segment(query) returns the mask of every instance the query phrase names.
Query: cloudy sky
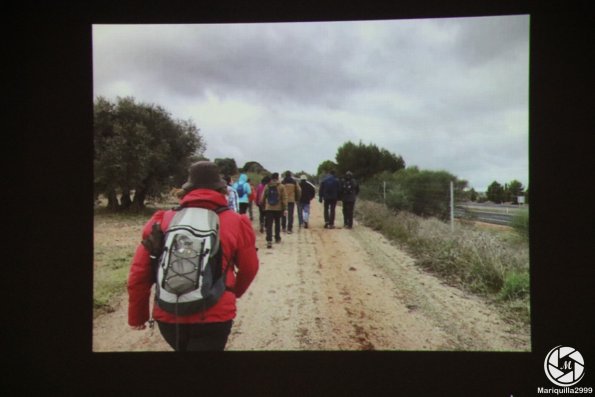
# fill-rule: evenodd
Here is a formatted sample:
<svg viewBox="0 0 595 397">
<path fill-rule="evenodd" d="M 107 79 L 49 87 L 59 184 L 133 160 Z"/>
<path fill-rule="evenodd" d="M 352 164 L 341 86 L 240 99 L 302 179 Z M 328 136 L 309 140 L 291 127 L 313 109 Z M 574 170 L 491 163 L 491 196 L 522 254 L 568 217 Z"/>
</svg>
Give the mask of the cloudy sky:
<svg viewBox="0 0 595 397">
<path fill-rule="evenodd" d="M 232 157 L 240 167 L 247 161 L 258 161 L 270 171 L 303 170 L 314 174 L 322 161 L 335 159 L 337 148 L 347 141 L 373 143 L 403 157 L 407 165 L 432 170 L 445 170 L 469 182 L 469 186 L 483 192 L 494 179 L 502 184 L 516 179 L 528 185 L 529 15 L 516 16 L 341 22 L 168 25 L 93 25 L 94 94 L 115 101 L 117 97 L 132 96 L 138 101 L 163 106 L 175 119 L 192 120 L 207 142 L 206 156 L 210 159 Z"/>
</svg>

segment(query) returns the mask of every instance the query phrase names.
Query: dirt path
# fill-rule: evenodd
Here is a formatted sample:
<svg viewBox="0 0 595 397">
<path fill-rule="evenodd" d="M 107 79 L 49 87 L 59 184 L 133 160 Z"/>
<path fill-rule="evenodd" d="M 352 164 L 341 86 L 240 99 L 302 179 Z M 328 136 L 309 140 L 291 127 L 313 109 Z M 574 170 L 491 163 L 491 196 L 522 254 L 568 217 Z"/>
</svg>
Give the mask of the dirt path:
<svg viewBox="0 0 595 397">
<path fill-rule="evenodd" d="M 272 249 L 265 249 L 264 235 L 257 232 L 257 244 L 259 248 L 260 270 L 250 289 L 238 302 L 238 313 L 226 350 L 423 350 L 520 351 L 528 351 L 530 347 L 529 330 L 521 330 L 503 320 L 498 311 L 484 301 L 443 283 L 439 279 L 415 266 L 412 259 L 385 239 L 382 235 L 356 223 L 354 229 L 323 229 L 322 206 L 313 200 L 310 229 L 295 230 L 292 235 L 282 234 L 283 241 Z M 167 351 L 172 350 L 162 341 L 158 330 L 135 332 L 129 330 L 126 324 L 126 294 L 114 313 L 97 318 L 94 325 L 93 351 Z M 337 224 L 342 225 L 341 208 L 337 207 Z"/>
</svg>

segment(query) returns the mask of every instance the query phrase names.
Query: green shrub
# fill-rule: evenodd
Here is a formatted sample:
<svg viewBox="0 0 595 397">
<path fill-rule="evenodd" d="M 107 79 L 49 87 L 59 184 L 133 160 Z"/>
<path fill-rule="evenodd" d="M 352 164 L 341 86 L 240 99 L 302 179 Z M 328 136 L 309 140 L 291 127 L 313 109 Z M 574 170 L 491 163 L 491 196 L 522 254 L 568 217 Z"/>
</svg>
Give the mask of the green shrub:
<svg viewBox="0 0 595 397">
<path fill-rule="evenodd" d="M 95 209 L 94 213 L 93 274 L 93 312 L 94 316 L 114 310 L 113 305 L 117 303 L 117 298 L 126 291 L 127 278 L 132 258 L 139 241 L 140 233 L 144 224 L 157 208 L 149 207 L 139 213 L 117 212 L 111 212 L 102 207 Z"/>
<path fill-rule="evenodd" d="M 133 249 L 128 249 L 117 247 L 112 247 L 113 251 L 103 251 L 96 252 L 96 255 L 101 255 L 103 265 L 94 269 L 94 291 L 93 295 L 94 299 L 93 304 L 96 314 L 106 311 L 110 311 L 112 300 L 126 290 L 127 277 L 130 265 L 132 259 Z"/>
<path fill-rule="evenodd" d="M 397 211 L 405 211 L 426 217 L 435 217 L 445 220 L 449 217 L 450 183 L 454 181 L 455 196 L 463 197 L 463 190 L 466 186 L 467 181 L 460 181 L 453 175 L 445 171 L 421 170 L 414 166 L 391 173 L 385 172 L 368 179 L 360 186 L 360 198 L 386 204 L 388 208 Z"/>
<path fill-rule="evenodd" d="M 504 280 L 503 285 L 499 293 L 499 298 L 503 300 L 517 300 L 526 298 L 529 294 L 530 290 L 530 281 L 528 272 L 524 272 L 510 271 L 505 276 Z"/>
<path fill-rule="evenodd" d="M 512 217 L 511 225 L 514 229 L 520 235 L 527 240 L 529 239 L 529 210 L 521 210 Z"/>
</svg>

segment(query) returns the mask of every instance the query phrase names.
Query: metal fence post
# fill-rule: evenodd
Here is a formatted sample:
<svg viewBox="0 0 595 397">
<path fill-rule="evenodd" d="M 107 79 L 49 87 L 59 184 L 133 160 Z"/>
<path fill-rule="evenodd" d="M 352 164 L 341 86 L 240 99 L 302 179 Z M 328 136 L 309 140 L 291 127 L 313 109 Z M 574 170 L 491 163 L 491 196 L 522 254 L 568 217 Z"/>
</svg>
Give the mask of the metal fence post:
<svg viewBox="0 0 595 397">
<path fill-rule="evenodd" d="M 454 232 L 454 185 L 452 180 L 450 183 L 450 214 L 451 228 L 451 232 Z"/>
</svg>

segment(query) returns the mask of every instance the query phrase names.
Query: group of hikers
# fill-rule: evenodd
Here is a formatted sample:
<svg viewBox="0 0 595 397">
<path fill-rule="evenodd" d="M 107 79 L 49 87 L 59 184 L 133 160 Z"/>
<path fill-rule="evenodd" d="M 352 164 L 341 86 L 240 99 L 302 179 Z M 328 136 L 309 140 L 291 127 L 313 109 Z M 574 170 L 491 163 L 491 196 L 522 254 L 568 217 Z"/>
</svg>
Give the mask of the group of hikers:
<svg viewBox="0 0 595 397">
<path fill-rule="evenodd" d="M 252 224 L 253 217 L 252 206 L 256 205 L 259 212 L 258 222 L 260 233 L 266 232 L 267 248 L 272 248 L 272 242 L 281 243 L 281 232 L 293 234 L 294 215 L 297 211 L 298 228 L 310 228 L 310 202 L 316 197 L 316 189 L 305 174 L 296 179 L 290 171 L 285 172 L 281 181 L 277 172 L 263 177 L 257 187 L 253 185 L 246 174 L 240 174 L 236 182 L 229 176 L 221 176 L 215 162 L 199 161 L 190 167 L 187 181 L 179 192 L 179 206 L 173 209 L 157 211 L 142 229 L 142 242 L 137 246 L 130 268 L 127 285 L 129 297 L 128 322 L 132 330 L 141 330 L 156 323 L 165 341 L 176 351 L 224 350 L 236 313 L 236 300 L 244 294 L 257 274 L 259 266 L 255 234 Z M 335 229 L 335 209 L 338 201 L 342 200 L 344 227 L 350 230 L 353 226 L 353 211 L 359 187 L 351 172 L 347 172 L 344 178 L 339 179 L 333 170 L 320 183 L 318 194 L 319 202 L 323 203 L 325 229 Z M 150 310 L 151 288 L 156 284 L 153 311 Z"/>
<path fill-rule="evenodd" d="M 259 213 L 259 224 L 261 233 L 266 232 L 267 248 L 272 248 L 273 236 L 275 243 L 281 242 L 281 232 L 292 235 L 295 216 L 297 214 L 299 228 L 309 228 L 310 202 L 316 195 L 316 187 L 310 182 L 305 174 L 296 179 L 290 171 L 286 171 L 281 181 L 277 172 L 263 177 L 257 188 L 253 185 L 247 175 L 243 173 L 239 175 L 237 181 L 233 182 L 230 176 L 224 176 L 227 186 L 227 192 L 229 208 L 241 214 L 248 214 L 253 221 L 253 205 L 257 206 Z M 335 172 L 331 170 L 327 176 L 321 181 L 319 192 L 319 201 L 324 204 L 324 228 L 335 229 L 335 213 L 337 202 L 342 201 L 344 227 L 350 230 L 353 226 L 353 217 L 355 201 L 359 191 L 359 185 L 349 170 L 343 179 L 337 178 Z"/>
</svg>

